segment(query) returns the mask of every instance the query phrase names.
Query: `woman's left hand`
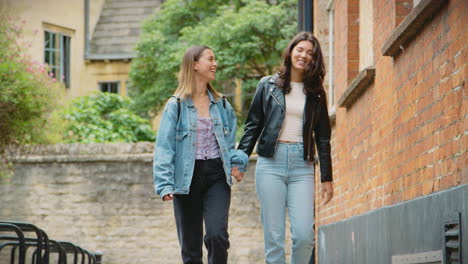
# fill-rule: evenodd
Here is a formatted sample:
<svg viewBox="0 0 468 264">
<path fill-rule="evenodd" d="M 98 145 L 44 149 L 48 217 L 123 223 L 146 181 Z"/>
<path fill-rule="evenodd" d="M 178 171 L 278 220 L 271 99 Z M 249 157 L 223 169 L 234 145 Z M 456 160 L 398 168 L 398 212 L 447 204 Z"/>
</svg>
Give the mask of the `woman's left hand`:
<svg viewBox="0 0 468 264">
<path fill-rule="evenodd" d="M 326 203 L 330 202 L 333 197 L 333 186 L 331 181 L 325 181 L 327 182 L 322 182 L 322 199 L 324 199 L 323 205 L 328 204 Z"/>
</svg>

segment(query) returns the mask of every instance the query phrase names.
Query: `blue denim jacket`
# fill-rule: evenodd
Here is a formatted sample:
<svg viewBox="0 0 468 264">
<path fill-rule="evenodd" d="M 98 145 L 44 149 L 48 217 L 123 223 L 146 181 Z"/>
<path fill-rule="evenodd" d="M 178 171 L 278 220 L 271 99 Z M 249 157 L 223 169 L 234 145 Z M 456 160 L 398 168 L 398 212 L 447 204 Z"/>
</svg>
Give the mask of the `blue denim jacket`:
<svg viewBox="0 0 468 264">
<path fill-rule="evenodd" d="M 197 111 L 191 98 L 180 100 L 180 112 L 178 116 L 177 98 L 172 97 L 165 106 L 156 140 L 155 147 L 153 167 L 153 173 L 154 185 L 156 193 L 162 197 L 167 194 L 188 194 L 194 169 L 196 149 L 197 127 Z M 229 186 L 232 186 L 231 167 L 239 167 L 240 171 L 245 171 L 248 163 L 248 156 L 242 151 L 235 149 L 236 117 L 231 105 L 226 100 L 223 108 L 223 99 L 215 100 L 212 94 L 208 91 L 210 102 L 209 112 L 213 122 L 214 132 L 217 140 L 226 177 L 226 181 Z"/>
</svg>

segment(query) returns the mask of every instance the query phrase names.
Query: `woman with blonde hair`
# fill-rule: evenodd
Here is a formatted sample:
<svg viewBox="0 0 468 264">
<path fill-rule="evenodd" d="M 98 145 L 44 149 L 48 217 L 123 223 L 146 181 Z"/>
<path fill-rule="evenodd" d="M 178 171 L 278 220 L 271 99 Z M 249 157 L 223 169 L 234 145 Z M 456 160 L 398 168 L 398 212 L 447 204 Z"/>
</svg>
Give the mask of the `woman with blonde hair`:
<svg viewBox="0 0 468 264">
<path fill-rule="evenodd" d="M 214 80 L 217 68 L 216 58 L 212 50 L 205 46 L 192 46 L 185 51 L 178 78 L 178 86 L 174 96 L 170 98 L 164 109 L 155 147 L 153 171 L 155 190 L 157 194 L 161 196 L 163 201 L 173 201 L 176 223 L 183 263 L 202 263 L 202 246 L 204 242 L 208 252 L 208 263 L 222 264 L 227 262 L 227 251 L 229 247 L 229 240 L 227 231 L 232 181 L 231 174 L 236 177 L 240 171 L 244 171 L 247 165 L 247 155 L 241 151 L 235 151 L 236 116 L 231 106 L 213 87 L 210 82 Z M 203 221 L 205 225 L 206 233 L 203 237 Z"/>
</svg>

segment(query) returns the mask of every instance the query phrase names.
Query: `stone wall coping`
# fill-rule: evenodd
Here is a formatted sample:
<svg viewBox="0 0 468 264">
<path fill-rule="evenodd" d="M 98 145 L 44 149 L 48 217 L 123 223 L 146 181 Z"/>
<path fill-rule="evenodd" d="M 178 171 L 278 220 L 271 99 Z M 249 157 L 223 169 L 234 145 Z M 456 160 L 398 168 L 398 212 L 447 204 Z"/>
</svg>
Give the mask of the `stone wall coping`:
<svg viewBox="0 0 468 264">
<path fill-rule="evenodd" d="M 92 162 L 152 162 L 154 155 L 154 142 L 138 142 L 136 143 L 100 143 L 82 144 L 78 143 L 68 144 L 34 145 L 24 146 L 10 151 L 11 162 L 20 163 L 55 163 Z M 252 162 L 258 158 L 255 152 L 250 158 Z"/>
<path fill-rule="evenodd" d="M 16 156 L 11 160 L 15 163 L 75 163 L 106 162 L 153 162 L 153 154 L 148 153 L 146 154 L 128 154 L 106 155 L 26 155 Z"/>
<path fill-rule="evenodd" d="M 10 151 L 10 155 L 14 157 L 23 156 L 35 156 L 33 155 L 48 156 L 73 155 L 75 156 L 88 155 L 98 156 L 99 155 L 110 155 L 133 154 L 152 154 L 154 150 L 154 142 L 138 142 L 136 143 L 99 143 L 83 144 L 79 143 L 65 144 L 37 145 L 30 145 L 21 147 Z"/>
</svg>

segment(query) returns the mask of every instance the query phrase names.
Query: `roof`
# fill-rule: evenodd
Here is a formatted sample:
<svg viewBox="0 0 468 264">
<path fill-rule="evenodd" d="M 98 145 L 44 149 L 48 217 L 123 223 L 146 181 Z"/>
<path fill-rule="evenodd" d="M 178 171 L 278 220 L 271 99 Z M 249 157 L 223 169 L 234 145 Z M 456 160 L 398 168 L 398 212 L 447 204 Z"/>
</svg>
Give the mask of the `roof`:
<svg viewBox="0 0 468 264">
<path fill-rule="evenodd" d="M 105 0 L 103 8 L 91 39 L 89 59 L 130 59 L 135 57 L 135 53 L 134 49 L 138 40 L 140 32 L 141 22 L 157 11 L 163 0 Z"/>
</svg>

